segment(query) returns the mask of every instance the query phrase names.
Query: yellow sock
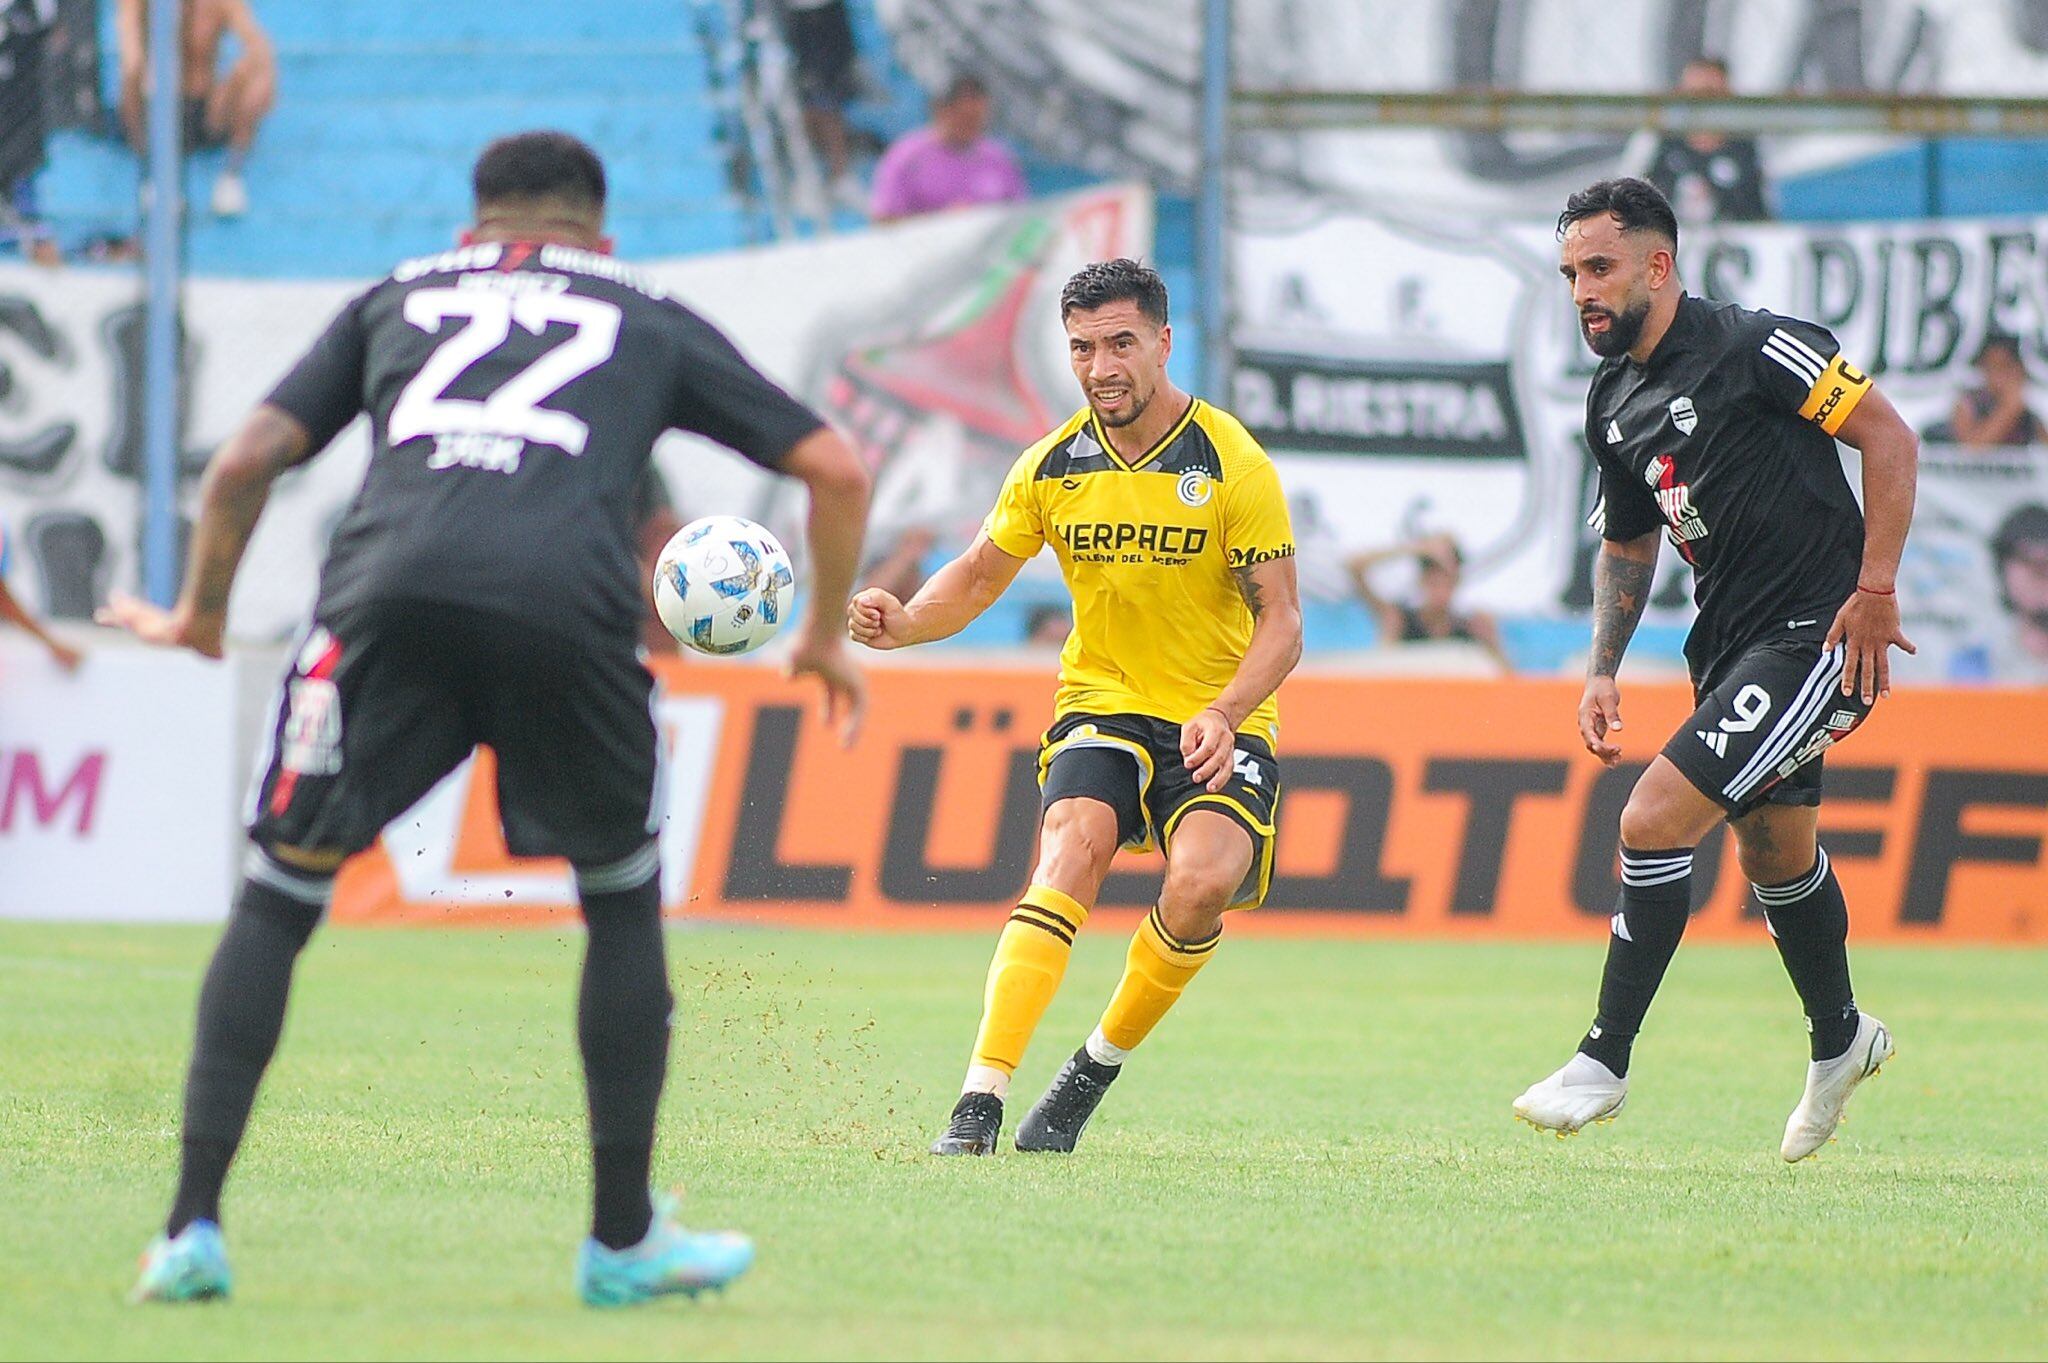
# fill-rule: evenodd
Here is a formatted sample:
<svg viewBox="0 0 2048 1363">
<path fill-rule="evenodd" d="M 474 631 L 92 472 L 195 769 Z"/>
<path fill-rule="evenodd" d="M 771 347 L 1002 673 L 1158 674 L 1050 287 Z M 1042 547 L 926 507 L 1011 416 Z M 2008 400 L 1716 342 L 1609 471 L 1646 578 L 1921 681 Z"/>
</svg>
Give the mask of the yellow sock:
<svg viewBox="0 0 2048 1363">
<path fill-rule="evenodd" d="M 973 1065 L 1009 1076 L 1021 1062 L 1030 1039 L 1064 976 L 1075 935 L 1086 919 L 1089 910 L 1067 894 L 1046 886 L 1034 885 L 1026 890 L 1000 937 L 987 979 L 983 1015 L 974 1048 Z"/>
<path fill-rule="evenodd" d="M 1134 934 L 1127 956 L 1126 969 L 1101 1020 L 1099 1034 L 1113 1046 L 1125 1052 L 1139 1045 L 1170 1009 L 1220 943 L 1220 931 L 1202 942 L 1182 943 L 1166 931 L 1156 906 Z"/>
</svg>

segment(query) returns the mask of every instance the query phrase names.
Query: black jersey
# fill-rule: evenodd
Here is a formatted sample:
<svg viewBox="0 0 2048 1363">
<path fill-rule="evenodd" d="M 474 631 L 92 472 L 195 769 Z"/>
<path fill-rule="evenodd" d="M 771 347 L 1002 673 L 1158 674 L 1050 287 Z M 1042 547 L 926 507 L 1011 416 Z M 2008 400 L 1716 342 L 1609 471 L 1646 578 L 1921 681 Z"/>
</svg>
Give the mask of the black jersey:
<svg viewBox="0 0 2048 1363">
<path fill-rule="evenodd" d="M 361 412 L 371 416 L 373 451 L 363 485 L 338 526 L 322 574 L 316 616 L 324 621 L 365 602 L 400 599 L 446 602 L 508 615 L 559 634 L 631 637 L 643 608 L 635 555 L 635 503 L 655 442 L 669 428 L 701 433 L 770 468 L 822 423 L 817 416 L 752 367 L 721 333 L 654 285 L 607 257 L 556 245 L 493 242 L 407 263 L 350 303 L 266 400 L 303 422 L 319 450 Z"/>
<path fill-rule="evenodd" d="M 1815 619 L 1827 622 L 1855 590 L 1862 555 L 1863 521 L 1832 438 L 1871 386 L 1868 378 L 1840 359 L 1836 340 L 1825 328 L 1772 314 L 1682 295 L 1673 322 L 1645 365 L 1623 356 L 1602 360 L 1589 389 L 1585 436 L 1599 464 L 1601 500 L 1589 521 L 1608 540 L 1633 540 L 1660 526 L 1694 569 L 1698 615 L 1684 648 L 1694 679 L 1705 680 L 1748 645 Z"/>
</svg>

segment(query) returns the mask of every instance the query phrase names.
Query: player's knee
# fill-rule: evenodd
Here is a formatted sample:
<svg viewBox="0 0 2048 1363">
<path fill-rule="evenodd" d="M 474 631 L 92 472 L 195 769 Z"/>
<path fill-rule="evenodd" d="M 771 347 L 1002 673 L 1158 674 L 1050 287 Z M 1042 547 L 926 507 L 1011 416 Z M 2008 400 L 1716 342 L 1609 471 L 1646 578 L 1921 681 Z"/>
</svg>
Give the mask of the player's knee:
<svg viewBox="0 0 2048 1363">
<path fill-rule="evenodd" d="M 1055 801 L 1046 811 L 1042 825 L 1039 881 L 1057 884 L 1059 879 L 1089 874 L 1098 880 L 1106 872 L 1119 846 L 1115 813 L 1099 801 L 1072 798 Z"/>
<path fill-rule="evenodd" d="M 1620 820 L 1620 838 L 1623 846 L 1641 850 L 1664 849 L 1691 845 L 1690 831 L 1676 815 L 1677 810 L 1639 786 L 1623 809 Z"/>
<path fill-rule="evenodd" d="M 1777 885 L 1796 879 L 1813 868 L 1817 855 L 1816 846 L 1805 844 L 1788 847 L 1781 843 L 1760 844 L 1738 838 L 1738 859 L 1744 875 L 1754 885 Z"/>
<path fill-rule="evenodd" d="M 1244 877 L 1244 868 L 1216 859 L 1170 861 L 1160 898 L 1161 913 L 1169 928 L 1184 940 L 1194 940 L 1213 931 Z M 1185 916 L 1185 926 L 1195 931 L 1193 939 L 1185 934 L 1175 915 Z"/>
</svg>

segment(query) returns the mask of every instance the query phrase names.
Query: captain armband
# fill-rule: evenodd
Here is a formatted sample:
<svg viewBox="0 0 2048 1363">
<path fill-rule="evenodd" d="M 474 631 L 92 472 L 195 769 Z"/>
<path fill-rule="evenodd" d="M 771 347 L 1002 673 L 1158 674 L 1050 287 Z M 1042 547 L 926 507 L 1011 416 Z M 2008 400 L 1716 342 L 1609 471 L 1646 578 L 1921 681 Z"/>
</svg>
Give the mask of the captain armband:
<svg viewBox="0 0 2048 1363">
<path fill-rule="evenodd" d="M 1814 383 L 1798 413 L 1801 418 L 1810 421 L 1832 436 L 1836 434 L 1872 386 L 1870 377 L 1850 365 L 1838 354 L 1828 364 L 1818 380 Z"/>
</svg>

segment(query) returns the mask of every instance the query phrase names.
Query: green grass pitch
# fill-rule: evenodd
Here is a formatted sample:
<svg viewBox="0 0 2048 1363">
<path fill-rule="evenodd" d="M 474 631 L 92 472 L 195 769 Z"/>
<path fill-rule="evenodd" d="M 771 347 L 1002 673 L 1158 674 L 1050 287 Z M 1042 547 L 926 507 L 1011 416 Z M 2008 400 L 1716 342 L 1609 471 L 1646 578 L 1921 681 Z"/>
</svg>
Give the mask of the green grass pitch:
<svg viewBox="0 0 2048 1363">
<path fill-rule="evenodd" d="M 1775 1151 L 1805 1060 L 1796 1003 L 1768 946 L 1685 948 L 1637 1052 L 1636 1090 L 1620 1122 L 1562 1142 L 1512 1123 L 1510 1098 L 1562 1060 L 1589 1014 L 1598 946 L 1232 940 L 1131 1066 L 1075 1156 L 935 1162 L 921 1152 L 948 1112 L 977 1009 L 988 936 L 803 935 L 717 929 L 673 934 L 677 1037 L 657 1169 L 699 1224 L 744 1227 L 761 1243 L 757 1270 L 724 1298 L 603 1314 L 580 1309 L 568 1288 L 587 1192 L 572 1013 L 577 937 L 543 932 L 334 930 L 317 937 L 301 968 L 294 1011 L 225 1205 L 238 1294 L 230 1306 L 131 1308 L 122 1303 L 136 1254 L 165 1206 L 174 1169 L 178 1088 L 209 930 L 0 924 L 0 1357 L 997 1357 L 1004 1358 L 2041 1356 L 2048 1340 L 2048 954 L 2013 950 L 1859 950 L 1858 994 L 1895 1028 L 1901 1055 L 1857 1099 L 1841 1139 L 1812 1163 L 1787 1169 Z M 1011 1123 L 1091 1025 L 1121 963 L 1123 934 L 1101 927 L 1088 934 L 1019 1083 Z"/>
</svg>

